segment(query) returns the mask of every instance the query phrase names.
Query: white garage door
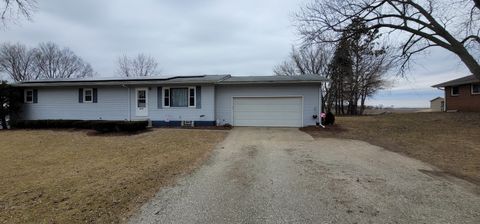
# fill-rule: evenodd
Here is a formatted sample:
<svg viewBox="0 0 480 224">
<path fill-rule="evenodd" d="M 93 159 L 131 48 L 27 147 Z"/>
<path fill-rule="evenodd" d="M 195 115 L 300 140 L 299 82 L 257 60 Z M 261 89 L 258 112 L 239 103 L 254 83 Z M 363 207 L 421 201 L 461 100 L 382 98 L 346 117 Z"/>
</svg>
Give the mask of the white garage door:
<svg viewBox="0 0 480 224">
<path fill-rule="evenodd" d="M 235 97 L 233 100 L 233 118 L 234 126 L 261 126 L 284 127 L 301 127 L 303 123 L 302 120 L 302 97 Z"/>
</svg>

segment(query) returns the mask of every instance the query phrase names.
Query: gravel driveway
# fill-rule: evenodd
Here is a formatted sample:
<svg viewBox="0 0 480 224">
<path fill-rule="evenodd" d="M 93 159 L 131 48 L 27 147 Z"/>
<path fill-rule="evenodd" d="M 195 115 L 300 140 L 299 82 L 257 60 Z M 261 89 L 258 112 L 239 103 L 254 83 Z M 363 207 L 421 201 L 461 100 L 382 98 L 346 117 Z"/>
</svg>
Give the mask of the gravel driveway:
<svg viewBox="0 0 480 224">
<path fill-rule="evenodd" d="M 175 186 L 163 189 L 131 219 L 129 223 L 480 223 L 480 197 L 477 187 L 452 177 L 437 176 L 431 166 L 420 162 L 360 141 L 335 139 L 323 139 L 315 140 L 297 129 L 267 128 L 234 128 L 207 163 L 193 174 L 184 178 Z"/>
</svg>

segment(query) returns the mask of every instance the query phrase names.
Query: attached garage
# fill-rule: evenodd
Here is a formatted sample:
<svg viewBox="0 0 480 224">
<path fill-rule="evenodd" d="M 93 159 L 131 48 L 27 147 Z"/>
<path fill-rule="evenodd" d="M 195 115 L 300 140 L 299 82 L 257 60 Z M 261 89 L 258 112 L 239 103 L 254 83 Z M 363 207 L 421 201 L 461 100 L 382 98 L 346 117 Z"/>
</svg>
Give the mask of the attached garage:
<svg viewBox="0 0 480 224">
<path fill-rule="evenodd" d="M 233 83 L 218 85 L 215 88 L 215 116 L 217 125 L 249 126 L 280 127 L 303 127 L 311 125 L 316 125 L 321 110 L 320 81 L 316 81 L 313 83 L 297 83 L 297 81 L 292 83 L 277 83 L 269 84 L 261 83 L 255 84 L 251 83 L 247 84 Z M 279 77 L 283 80 L 291 77 Z"/>
<path fill-rule="evenodd" d="M 302 127 L 303 123 L 303 97 L 233 97 L 233 126 L 254 126 L 277 127 Z"/>
</svg>

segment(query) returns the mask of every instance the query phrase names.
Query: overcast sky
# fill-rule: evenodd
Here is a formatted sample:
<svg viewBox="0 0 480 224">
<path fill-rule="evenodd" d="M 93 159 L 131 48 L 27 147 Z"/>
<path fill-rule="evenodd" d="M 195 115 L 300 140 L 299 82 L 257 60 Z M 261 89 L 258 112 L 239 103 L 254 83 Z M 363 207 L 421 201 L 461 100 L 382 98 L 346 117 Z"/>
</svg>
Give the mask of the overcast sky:
<svg viewBox="0 0 480 224">
<path fill-rule="evenodd" d="M 235 1 L 213 0 L 164 0 L 160 1 L 148 0 L 129 1 L 109 0 L 84 0 L 80 1 L 46 0 L 40 2 L 32 22 L 23 22 L 19 25 L 11 25 L 6 29 L 0 31 L 0 42 L 19 42 L 32 46 L 44 41 L 52 41 L 60 45 L 69 47 L 92 66 L 102 77 L 115 76 L 116 58 L 123 54 L 131 56 L 141 53 L 149 54 L 157 59 L 163 75 L 171 75 L 223 74 L 242 75 L 272 75 L 272 68 L 283 61 L 289 54 L 292 44 L 298 43 L 299 38 L 293 25 L 292 15 L 306 0 L 279 1 L 275 0 L 251 0 Z M 369 100 L 368 104 L 401 107 L 427 107 L 430 100 L 444 93 L 429 87 L 434 84 L 467 75 L 467 70 L 456 57 L 438 48 L 427 55 L 419 57 L 405 78 L 393 77 L 394 86 L 377 94 L 374 98 Z"/>
</svg>

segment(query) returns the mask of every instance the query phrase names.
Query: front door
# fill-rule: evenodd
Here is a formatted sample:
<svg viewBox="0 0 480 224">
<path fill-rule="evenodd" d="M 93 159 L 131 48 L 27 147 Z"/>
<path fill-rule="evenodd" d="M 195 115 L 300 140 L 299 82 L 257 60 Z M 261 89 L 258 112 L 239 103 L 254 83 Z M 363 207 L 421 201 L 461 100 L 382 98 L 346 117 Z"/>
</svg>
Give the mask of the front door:
<svg viewBox="0 0 480 224">
<path fill-rule="evenodd" d="M 146 88 L 137 88 L 136 91 L 136 116 L 148 116 L 148 89 Z"/>
</svg>

